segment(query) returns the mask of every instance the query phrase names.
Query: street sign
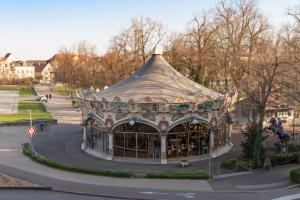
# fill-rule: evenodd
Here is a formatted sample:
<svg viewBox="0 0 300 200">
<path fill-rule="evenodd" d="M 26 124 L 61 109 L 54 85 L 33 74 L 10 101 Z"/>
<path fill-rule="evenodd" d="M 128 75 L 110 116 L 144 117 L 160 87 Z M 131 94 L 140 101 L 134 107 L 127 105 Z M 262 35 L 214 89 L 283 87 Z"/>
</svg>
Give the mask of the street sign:
<svg viewBox="0 0 300 200">
<path fill-rule="evenodd" d="M 36 132 L 36 128 L 32 126 L 31 126 L 27 128 L 27 133 L 32 139 L 33 136 Z"/>
</svg>

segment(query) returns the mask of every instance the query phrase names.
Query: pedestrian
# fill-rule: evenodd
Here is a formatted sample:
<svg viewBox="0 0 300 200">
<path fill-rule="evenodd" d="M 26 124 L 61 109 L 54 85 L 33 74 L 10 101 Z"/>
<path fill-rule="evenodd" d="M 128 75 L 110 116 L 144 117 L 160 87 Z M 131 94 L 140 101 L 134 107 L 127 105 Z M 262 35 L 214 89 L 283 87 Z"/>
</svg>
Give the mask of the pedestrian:
<svg viewBox="0 0 300 200">
<path fill-rule="evenodd" d="M 53 95 L 49 94 L 49 98 L 51 101 L 52 96 Z"/>
<path fill-rule="evenodd" d="M 44 129 L 44 121 L 41 120 L 40 123 L 40 130 L 43 131 Z"/>
<path fill-rule="evenodd" d="M 46 96 L 45 94 L 47 101 L 49 97 L 47 93 Z"/>
</svg>

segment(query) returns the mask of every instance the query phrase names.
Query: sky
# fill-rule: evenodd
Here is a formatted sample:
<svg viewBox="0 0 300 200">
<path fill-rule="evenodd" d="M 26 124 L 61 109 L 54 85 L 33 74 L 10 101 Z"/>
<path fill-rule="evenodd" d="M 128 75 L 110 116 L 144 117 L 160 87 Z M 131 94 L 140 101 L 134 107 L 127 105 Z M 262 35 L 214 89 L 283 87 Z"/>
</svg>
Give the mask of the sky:
<svg viewBox="0 0 300 200">
<path fill-rule="evenodd" d="M 137 16 L 141 16 L 150 17 L 160 22 L 167 27 L 168 32 L 174 31 L 179 32 L 183 31 L 188 23 L 194 15 L 215 7 L 219 0 L 25 0 L 0 0 L 0 17 L 1 21 L 0 38 L 0 56 L 4 56 L 5 53 L 12 52 L 19 60 L 42 59 L 48 59 L 63 47 L 68 47 L 82 40 L 89 41 L 97 46 L 98 53 L 104 53 L 109 44 L 109 40 L 123 29 L 129 27 L 130 19 Z M 300 5 L 300 0 L 257 0 L 259 7 L 263 13 L 275 27 L 279 27 L 283 23 L 289 22 L 293 19 L 286 15 L 288 8 L 293 8 L 297 5 Z"/>
</svg>

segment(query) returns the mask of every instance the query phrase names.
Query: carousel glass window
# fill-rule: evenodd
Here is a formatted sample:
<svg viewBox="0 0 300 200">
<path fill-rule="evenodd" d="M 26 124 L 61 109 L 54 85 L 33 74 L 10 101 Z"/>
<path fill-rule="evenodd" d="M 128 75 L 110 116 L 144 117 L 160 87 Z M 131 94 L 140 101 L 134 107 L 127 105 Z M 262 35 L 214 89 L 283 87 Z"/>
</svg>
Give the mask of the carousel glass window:
<svg viewBox="0 0 300 200">
<path fill-rule="evenodd" d="M 91 119 L 92 120 L 89 120 L 86 131 L 87 137 L 87 146 L 92 149 L 96 151 L 96 152 L 108 154 L 108 134 L 104 124 Z"/>
<path fill-rule="evenodd" d="M 219 125 L 216 133 L 215 140 L 215 145 L 216 147 L 221 146 L 227 145 L 225 144 L 229 142 L 229 134 L 228 136 L 229 131 L 228 129 L 229 127 L 227 122 L 225 121 L 227 120 L 223 120 Z"/>
<path fill-rule="evenodd" d="M 208 153 L 209 147 L 209 138 L 210 130 L 208 126 L 204 124 L 195 124 L 195 125 L 188 123 L 183 123 L 185 124 L 180 124 L 176 126 L 170 130 L 167 136 L 167 158 L 175 158 L 195 156 L 204 155 Z"/>
<path fill-rule="evenodd" d="M 160 159 L 160 136 L 158 131 L 154 128 L 146 124 L 140 123 L 135 123 L 130 125 L 129 123 L 125 123 L 118 126 L 113 130 L 114 140 L 114 156 L 125 157 L 139 158 L 150 159 Z"/>
</svg>

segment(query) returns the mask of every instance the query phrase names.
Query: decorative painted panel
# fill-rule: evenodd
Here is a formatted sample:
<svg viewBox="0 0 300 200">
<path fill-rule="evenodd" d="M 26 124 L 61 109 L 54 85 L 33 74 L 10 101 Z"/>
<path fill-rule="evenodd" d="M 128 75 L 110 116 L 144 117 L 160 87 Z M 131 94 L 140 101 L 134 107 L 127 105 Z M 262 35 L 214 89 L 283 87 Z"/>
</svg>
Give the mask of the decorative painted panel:
<svg viewBox="0 0 300 200">
<path fill-rule="evenodd" d="M 214 108 L 214 101 L 207 101 L 202 104 L 199 104 L 198 106 L 198 110 L 199 112 L 206 111 L 210 110 Z"/>
<path fill-rule="evenodd" d="M 172 121 L 175 121 L 185 116 L 183 115 L 185 114 L 179 113 L 172 115 Z"/>
<path fill-rule="evenodd" d="M 148 112 L 155 112 L 159 110 L 159 105 L 155 103 L 145 103 L 143 104 L 139 104 L 139 108 L 141 111 Z"/>
<path fill-rule="evenodd" d="M 110 105 L 112 111 L 117 111 L 119 112 L 124 111 L 128 111 L 129 107 L 127 103 L 117 102 L 112 102 Z"/>
<path fill-rule="evenodd" d="M 117 115 L 116 113 L 115 119 L 118 120 L 122 119 L 127 117 L 127 114 L 123 113 L 118 113 Z"/>
<path fill-rule="evenodd" d="M 101 109 L 102 111 L 103 107 L 103 103 L 96 101 L 91 101 L 90 103 L 91 107 L 97 109 Z"/>
<path fill-rule="evenodd" d="M 143 114 L 143 117 L 149 120 L 154 122 L 156 120 L 155 115 L 150 113 L 145 113 L 147 114 Z"/>
<path fill-rule="evenodd" d="M 169 105 L 169 110 L 175 112 L 185 112 L 189 111 L 189 104 L 184 103 L 180 103 L 178 104 L 173 104 Z"/>
</svg>

